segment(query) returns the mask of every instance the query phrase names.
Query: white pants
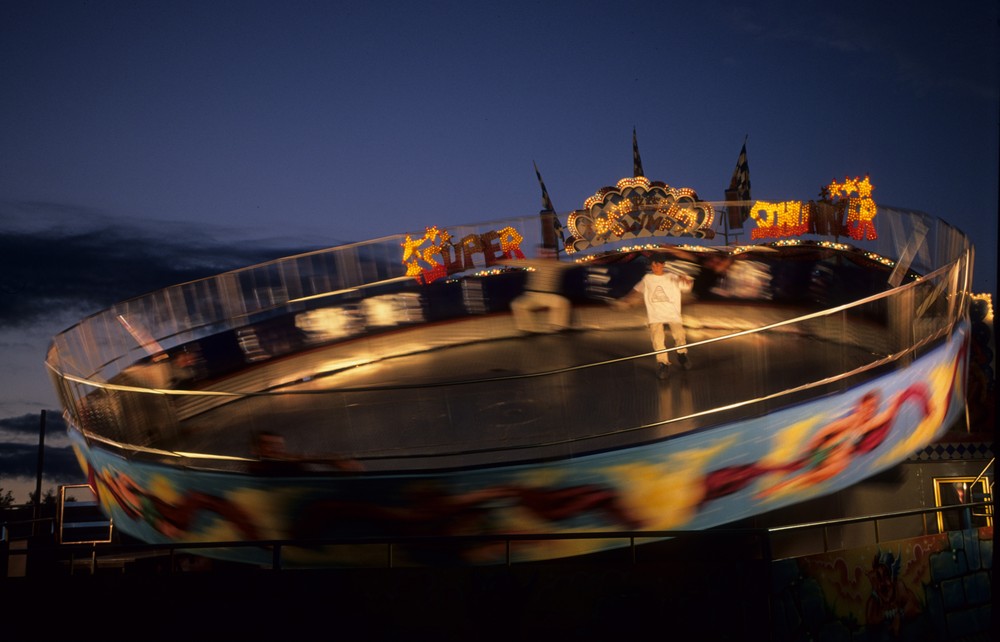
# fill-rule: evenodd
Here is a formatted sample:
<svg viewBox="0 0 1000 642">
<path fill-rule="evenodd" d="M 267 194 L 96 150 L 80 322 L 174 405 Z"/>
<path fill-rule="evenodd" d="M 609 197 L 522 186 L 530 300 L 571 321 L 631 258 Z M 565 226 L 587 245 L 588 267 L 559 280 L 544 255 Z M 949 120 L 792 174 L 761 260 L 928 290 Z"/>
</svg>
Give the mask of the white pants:
<svg viewBox="0 0 1000 642">
<path fill-rule="evenodd" d="M 528 332 L 540 332 L 553 331 L 570 326 L 571 307 L 569 300 L 557 294 L 542 292 L 528 291 L 513 300 L 510 305 L 517 329 Z M 537 314 L 543 308 L 547 308 L 544 323 L 540 321 Z"/>
<path fill-rule="evenodd" d="M 669 324 L 659 323 L 649 324 L 650 336 L 652 344 L 654 350 L 658 351 L 666 349 L 665 338 L 664 325 L 669 325 L 670 330 L 675 346 L 682 346 L 686 344 L 686 336 L 684 326 L 682 322 L 670 322 Z M 669 354 L 665 352 L 656 354 L 657 361 L 664 364 L 669 365 Z M 687 351 L 686 347 L 676 351 L 680 354 L 685 354 Z"/>
</svg>

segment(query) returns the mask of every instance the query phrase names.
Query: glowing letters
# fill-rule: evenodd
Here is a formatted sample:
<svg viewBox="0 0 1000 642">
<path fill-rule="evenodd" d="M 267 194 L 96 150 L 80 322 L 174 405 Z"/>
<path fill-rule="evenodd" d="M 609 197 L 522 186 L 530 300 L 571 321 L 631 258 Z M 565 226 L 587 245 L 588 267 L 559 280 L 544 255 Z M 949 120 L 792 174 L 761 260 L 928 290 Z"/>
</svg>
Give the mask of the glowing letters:
<svg viewBox="0 0 1000 642">
<path fill-rule="evenodd" d="M 408 234 L 403 243 L 403 262 L 407 268 L 406 275 L 414 277 L 424 283 L 429 283 L 439 278 L 478 267 L 486 267 L 494 265 L 502 259 L 525 258 L 520 248 L 523 237 L 517 230 L 510 226 L 497 230 L 492 230 L 482 234 L 470 234 L 455 242 L 449 232 L 433 226 L 427 228 L 423 237 L 415 240 Z M 478 255 L 482 256 L 483 266 L 477 266 L 474 258 Z"/>
<path fill-rule="evenodd" d="M 842 184 L 835 181 L 823 188 L 823 199 L 819 202 L 788 201 L 775 203 L 757 200 L 752 207 L 750 217 L 758 226 L 751 231 L 751 239 L 770 237 L 780 238 L 813 233 L 837 236 L 844 235 L 856 240 L 875 240 L 877 236 L 873 221 L 878 209 L 871 195 L 874 188 L 867 175 L 863 178 L 845 179 Z"/>
</svg>

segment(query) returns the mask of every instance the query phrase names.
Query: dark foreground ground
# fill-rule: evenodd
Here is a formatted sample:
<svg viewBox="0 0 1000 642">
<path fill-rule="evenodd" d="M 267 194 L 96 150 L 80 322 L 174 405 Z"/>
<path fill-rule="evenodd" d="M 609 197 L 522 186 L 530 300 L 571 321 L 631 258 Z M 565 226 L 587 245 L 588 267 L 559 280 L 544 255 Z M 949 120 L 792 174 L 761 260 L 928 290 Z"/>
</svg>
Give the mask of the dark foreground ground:
<svg viewBox="0 0 1000 642">
<path fill-rule="evenodd" d="M 604 556 L 527 565 L 472 568 L 393 568 L 311 571 L 270 571 L 251 569 L 166 574 L 124 573 L 0 579 L 0 600 L 4 614 L 0 638 L 12 640 L 43 639 L 157 640 L 164 639 L 334 639 L 344 637 L 366 640 L 515 640 L 544 638 L 610 640 L 662 638 L 732 640 L 769 640 L 767 563 L 735 546 L 717 547 L 709 538 L 639 548 L 634 563 L 629 549 Z"/>
</svg>

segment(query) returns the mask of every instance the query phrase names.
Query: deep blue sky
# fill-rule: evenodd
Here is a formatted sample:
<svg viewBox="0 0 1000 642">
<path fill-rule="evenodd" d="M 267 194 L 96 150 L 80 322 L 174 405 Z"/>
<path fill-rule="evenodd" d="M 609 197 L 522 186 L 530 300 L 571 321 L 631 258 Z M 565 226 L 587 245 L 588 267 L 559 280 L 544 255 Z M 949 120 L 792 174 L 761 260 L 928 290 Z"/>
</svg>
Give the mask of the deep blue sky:
<svg viewBox="0 0 1000 642">
<path fill-rule="evenodd" d="M 0 380 L 0 442 L 16 420 L 57 403 L 40 366 L 47 338 L 95 307 L 188 277 L 188 262 L 203 271 L 235 267 L 248 258 L 448 225 L 538 212 L 541 204 L 532 163 L 537 161 L 557 211 L 571 211 L 599 188 L 631 173 L 631 132 L 636 127 L 646 175 L 674 186 L 694 188 L 705 200 L 721 200 L 746 134 L 754 199 L 809 199 L 833 179 L 870 174 L 876 202 L 927 211 L 971 233 L 977 242 L 976 289 L 995 293 L 998 189 L 998 3 L 994 0 L 838 2 L 524 2 L 84 1 L 2 0 L 0 4 L 0 236 L 23 249 L 42 239 L 48 249 L 18 259 L 25 264 L 44 255 L 51 269 L 25 269 L 15 285 L 24 311 L 0 300 L 0 346 L 11 365 Z M 39 302 L 56 301 L 69 315 L 32 316 Z M 62 275 L 73 275 L 73 296 L 47 292 Z M 40 290 L 23 282 L 35 274 Z"/>
</svg>

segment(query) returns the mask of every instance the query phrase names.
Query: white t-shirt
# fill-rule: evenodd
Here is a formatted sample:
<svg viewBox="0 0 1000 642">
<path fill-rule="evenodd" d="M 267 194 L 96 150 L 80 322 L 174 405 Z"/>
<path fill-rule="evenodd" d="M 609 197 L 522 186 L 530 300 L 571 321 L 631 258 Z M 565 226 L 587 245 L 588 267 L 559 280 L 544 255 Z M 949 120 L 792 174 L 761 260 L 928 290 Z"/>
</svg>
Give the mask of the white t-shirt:
<svg viewBox="0 0 1000 642">
<path fill-rule="evenodd" d="M 682 293 L 691 291 L 692 285 L 691 281 L 671 272 L 666 272 L 661 275 L 647 273 L 633 289 L 643 294 L 647 312 L 648 324 L 682 322 L 681 307 Z"/>
</svg>

